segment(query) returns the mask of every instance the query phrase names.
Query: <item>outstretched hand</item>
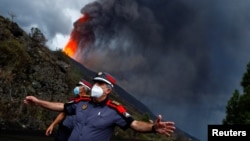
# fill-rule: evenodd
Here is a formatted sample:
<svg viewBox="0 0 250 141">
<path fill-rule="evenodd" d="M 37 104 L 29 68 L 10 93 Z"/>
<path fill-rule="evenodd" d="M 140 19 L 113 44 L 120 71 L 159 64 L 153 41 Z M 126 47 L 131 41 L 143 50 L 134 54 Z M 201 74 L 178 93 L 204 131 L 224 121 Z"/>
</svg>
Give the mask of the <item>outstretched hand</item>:
<svg viewBox="0 0 250 141">
<path fill-rule="evenodd" d="M 26 96 L 24 100 L 24 103 L 28 105 L 37 105 L 38 99 L 36 97 L 32 96 Z"/>
<path fill-rule="evenodd" d="M 167 136 L 169 136 L 174 132 L 175 128 L 175 123 L 170 121 L 165 122 L 163 121 L 162 120 L 162 116 L 160 115 L 159 114 L 154 124 L 154 128 L 157 133 L 164 134 Z"/>
</svg>

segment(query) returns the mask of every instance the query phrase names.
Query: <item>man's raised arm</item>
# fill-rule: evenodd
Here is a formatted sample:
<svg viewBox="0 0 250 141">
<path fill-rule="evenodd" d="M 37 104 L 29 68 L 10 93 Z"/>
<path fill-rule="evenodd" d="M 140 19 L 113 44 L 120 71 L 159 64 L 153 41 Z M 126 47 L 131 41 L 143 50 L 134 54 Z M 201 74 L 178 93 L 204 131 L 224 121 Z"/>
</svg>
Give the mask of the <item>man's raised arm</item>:
<svg viewBox="0 0 250 141">
<path fill-rule="evenodd" d="M 39 99 L 33 96 L 26 96 L 25 100 L 24 98 L 24 103 L 27 105 L 32 105 L 39 106 L 46 109 L 56 111 L 63 111 L 64 107 L 64 103 L 58 102 L 52 102 Z"/>
</svg>

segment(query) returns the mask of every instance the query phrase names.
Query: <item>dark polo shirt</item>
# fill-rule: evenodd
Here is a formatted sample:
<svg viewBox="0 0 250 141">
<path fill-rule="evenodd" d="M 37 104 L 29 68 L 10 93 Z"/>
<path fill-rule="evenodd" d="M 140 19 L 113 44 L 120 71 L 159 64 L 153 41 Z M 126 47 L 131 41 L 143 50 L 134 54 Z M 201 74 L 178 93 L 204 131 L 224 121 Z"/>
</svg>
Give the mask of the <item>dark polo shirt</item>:
<svg viewBox="0 0 250 141">
<path fill-rule="evenodd" d="M 134 119 L 126 112 L 122 112 L 120 111 L 121 107 L 119 106 L 111 106 L 107 104 L 108 99 L 107 99 L 101 103 L 95 103 L 91 101 L 93 100 L 81 100 L 76 102 L 66 103 L 64 109 L 66 114 L 70 115 L 74 115 L 75 113 L 75 124 L 72 132 L 69 138 L 69 141 L 109 141 L 112 135 L 115 126 L 118 126 L 125 130 L 129 127 L 131 123 Z"/>
</svg>

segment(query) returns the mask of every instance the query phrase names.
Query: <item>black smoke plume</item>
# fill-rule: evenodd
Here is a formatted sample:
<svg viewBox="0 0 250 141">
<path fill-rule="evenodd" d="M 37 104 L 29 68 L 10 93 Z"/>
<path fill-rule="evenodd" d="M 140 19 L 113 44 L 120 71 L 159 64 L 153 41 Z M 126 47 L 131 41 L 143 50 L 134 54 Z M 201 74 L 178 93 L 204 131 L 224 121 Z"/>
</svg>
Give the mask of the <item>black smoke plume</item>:
<svg viewBox="0 0 250 141">
<path fill-rule="evenodd" d="M 77 54 L 75 59 L 94 71 L 107 71 L 115 76 L 119 85 L 144 103 L 156 114 L 162 114 L 165 119 L 175 121 L 177 126 L 194 136 L 202 139 L 206 139 L 207 129 L 207 124 L 221 124 L 225 114 L 225 107 L 234 89 L 238 89 L 246 65 L 250 59 L 248 52 L 250 51 L 249 33 L 249 20 L 250 16 L 246 10 L 250 8 L 243 2 L 228 0 L 192 1 L 176 0 L 100 0 L 88 4 L 81 9 L 82 13 L 91 17 L 86 23 L 75 26 L 81 33 L 90 30 L 94 37 L 90 44 L 79 44 Z M 85 34 L 82 34 L 82 38 L 84 43 Z"/>
</svg>

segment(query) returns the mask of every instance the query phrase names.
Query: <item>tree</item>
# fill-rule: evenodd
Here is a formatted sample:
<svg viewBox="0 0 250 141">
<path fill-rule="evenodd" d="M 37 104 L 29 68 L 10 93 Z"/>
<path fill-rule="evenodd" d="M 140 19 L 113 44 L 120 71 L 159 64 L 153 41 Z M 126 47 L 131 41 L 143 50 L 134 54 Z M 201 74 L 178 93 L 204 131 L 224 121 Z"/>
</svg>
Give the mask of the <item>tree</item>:
<svg viewBox="0 0 250 141">
<path fill-rule="evenodd" d="M 37 43 L 41 45 L 46 45 L 44 44 L 48 41 L 47 40 L 43 34 L 38 28 L 34 27 L 31 28 L 31 33 L 29 35 L 33 41 L 33 42 Z"/>
<path fill-rule="evenodd" d="M 11 21 L 14 22 L 14 19 L 16 16 L 17 15 L 11 12 L 9 12 L 9 16 L 11 17 Z"/>
<path fill-rule="evenodd" d="M 237 90 L 234 91 L 233 95 L 229 100 L 226 107 L 226 116 L 224 120 L 223 118 L 223 124 L 229 125 L 236 124 L 246 124 L 250 125 L 250 105 L 249 107 L 250 101 L 250 62 L 247 66 L 247 70 L 244 74 L 241 83 L 242 88 L 243 86 L 243 94 L 239 94 L 241 93 Z"/>
<path fill-rule="evenodd" d="M 245 94 L 246 94 L 250 95 L 250 62 L 247 66 L 247 70 L 243 77 L 243 79 L 241 83 L 241 86 L 245 89 L 243 89 Z"/>
</svg>

